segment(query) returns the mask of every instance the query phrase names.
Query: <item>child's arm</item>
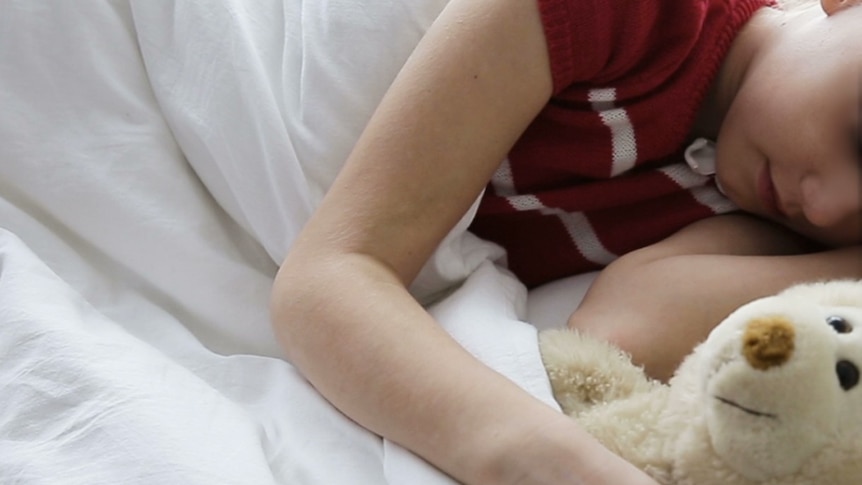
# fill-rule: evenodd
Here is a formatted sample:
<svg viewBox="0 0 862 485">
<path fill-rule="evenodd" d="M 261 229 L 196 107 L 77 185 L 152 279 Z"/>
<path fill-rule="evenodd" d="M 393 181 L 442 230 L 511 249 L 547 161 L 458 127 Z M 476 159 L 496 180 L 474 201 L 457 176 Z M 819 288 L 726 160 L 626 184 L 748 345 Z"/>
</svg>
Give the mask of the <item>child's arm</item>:
<svg viewBox="0 0 862 485">
<path fill-rule="evenodd" d="M 409 448 L 465 483 L 655 485 L 650 479 L 598 445 L 567 418 L 537 400 L 469 355 L 436 324 L 405 289 L 443 237 L 468 209 L 517 138 L 550 98 L 551 84 L 549 62 L 537 5 L 533 0 L 452 0 L 426 35 L 386 95 L 338 177 L 285 260 L 275 283 L 272 304 L 274 328 L 290 359 L 325 397 L 358 423 Z"/>
<path fill-rule="evenodd" d="M 646 366 L 648 373 L 657 378 L 667 379 L 693 347 L 707 336 L 708 332 L 733 310 L 746 302 L 775 293 L 797 282 L 835 278 L 862 278 L 862 247 L 855 247 L 808 253 L 805 242 L 785 229 L 747 216 L 731 215 L 710 218 L 689 226 L 664 241 L 622 257 L 603 271 L 596 280 L 581 305 L 570 318 L 569 325 L 613 342 L 632 353 L 635 361 Z"/>
</svg>

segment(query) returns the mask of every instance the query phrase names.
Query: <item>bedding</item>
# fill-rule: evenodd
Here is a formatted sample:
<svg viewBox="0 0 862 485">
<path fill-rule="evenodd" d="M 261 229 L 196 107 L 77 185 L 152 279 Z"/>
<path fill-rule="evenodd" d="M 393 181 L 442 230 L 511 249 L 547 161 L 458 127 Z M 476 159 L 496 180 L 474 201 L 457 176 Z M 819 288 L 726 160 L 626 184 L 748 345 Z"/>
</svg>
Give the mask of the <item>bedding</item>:
<svg viewBox="0 0 862 485">
<path fill-rule="evenodd" d="M 270 330 L 267 310 L 270 285 L 279 261 L 330 183 L 371 111 L 427 26 L 445 5 L 445 0 L 318 1 L 164 0 L 0 1 L 0 298 L 0 484 L 55 484 L 450 484 L 452 480 L 408 451 L 357 426 L 327 403 L 283 357 Z M 410 289 L 467 349 L 550 406 L 555 406 L 537 350 L 535 321 L 547 326 L 560 325 L 589 281 L 578 278 L 528 292 L 498 264 L 502 250 L 467 233 L 472 211 L 448 236 Z"/>
</svg>

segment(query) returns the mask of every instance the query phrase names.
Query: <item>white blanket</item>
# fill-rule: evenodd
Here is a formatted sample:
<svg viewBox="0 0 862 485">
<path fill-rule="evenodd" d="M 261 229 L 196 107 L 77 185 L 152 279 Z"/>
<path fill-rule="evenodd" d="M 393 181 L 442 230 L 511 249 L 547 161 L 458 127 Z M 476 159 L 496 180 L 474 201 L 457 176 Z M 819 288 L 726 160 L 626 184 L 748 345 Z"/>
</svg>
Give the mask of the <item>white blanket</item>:
<svg viewBox="0 0 862 485">
<path fill-rule="evenodd" d="M 362 429 L 335 410 L 284 360 L 272 336 L 267 313 L 269 286 L 280 259 L 326 189 L 375 104 L 419 37 L 444 5 L 444 0 L 378 0 L 361 5 L 354 0 L 83 1 L 9 0 L 0 3 L 0 386 L 0 484 L 39 484 L 446 484 L 452 481 L 410 453 Z M 492 263 L 501 251 L 464 232 L 469 214 L 445 241 L 411 290 L 424 299 L 466 277 L 466 283 L 430 310 L 465 347 L 538 398 L 554 406 L 536 346 L 535 328 L 523 322 L 527 295 L 522 285 Z"/>
</svg>

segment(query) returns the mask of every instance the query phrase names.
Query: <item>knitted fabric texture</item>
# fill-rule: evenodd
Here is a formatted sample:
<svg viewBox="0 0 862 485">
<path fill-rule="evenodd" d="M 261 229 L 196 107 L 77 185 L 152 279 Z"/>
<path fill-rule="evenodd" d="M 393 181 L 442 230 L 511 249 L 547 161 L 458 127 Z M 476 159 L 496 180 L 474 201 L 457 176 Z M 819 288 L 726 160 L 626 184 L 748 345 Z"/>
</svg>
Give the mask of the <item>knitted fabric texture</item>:
<svg viewBox="0 0 862 485">
<path fill-rule="evenodd" d="M 657 242 L 696 220 L 737 209 L 717 189 L 712 177 L 696 174 L 684 161 L 683 155 L 698 110 L 736 34 L 756 10 L 772 3 L 767 0 L 722 0 L 681 2 L 602 0 L 539 0 L 552 68 L 555 95 L 509 153 L 489 183 L 471 229 L 476 235 L 502 245 L 507 251 L 507 266 L 529 287 L 574 274 L 601 268 L 626 252 Z"/>
</svg>

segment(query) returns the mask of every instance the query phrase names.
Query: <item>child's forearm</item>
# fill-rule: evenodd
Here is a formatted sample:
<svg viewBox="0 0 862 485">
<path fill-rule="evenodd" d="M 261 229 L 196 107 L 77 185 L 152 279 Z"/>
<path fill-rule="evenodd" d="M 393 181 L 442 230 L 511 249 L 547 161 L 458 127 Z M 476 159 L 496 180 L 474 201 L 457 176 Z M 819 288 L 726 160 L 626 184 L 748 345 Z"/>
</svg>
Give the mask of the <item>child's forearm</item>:
<svg viewBox="0 0 862 485">
<path fill-rule="evenodd" d="M 477 475 L 469 462 L 457 463 L 459 455 L 465 457 L 495 441 L 482 436 L 485 416 L 473 414 L 474 410 L 492 411 L 493 402 L 480 402 L 483 396 L 474 393 L 476 382 L 482 382 L 488 396 L 505 391 L 506 386 L 480 368 L 444 334 L 418 305 L 412 302 L 395 280 L 382 269 L 371 268 L 375 263 L 356 259 L 331 265 L 318 261 L 312 273 L 286 264 L 274 289 L 273 310 L 276 331 L 290 359 L 322 394 L 346 414 L 364 426 L 413 450 L 463 479 Z"/>
<path fill-rule="evenodd" d="M 583 483 L 652 484 L 640 475 L 599 447 L 569 419 L 524 392 L 508 380 L 480 363 L 455 343 L 407 293 L 394 277 L 375 263 L 357 256 L 331 264 L 319 261 L 308 265 L 286 265 L 275 287 L 273 311 L 277 331 L 292 360 L 320 392 L 346 414 L 364 426 L 411 449 L 465 483 L 515 483 L 517 474 L 526 483 L 578 484 Z M 612 481 L 601 481 L 598 472 L 601 462 Z M 576 477 L 596 473 L 596 481 L 581 481 Z M 633 478 L 623 482 L 626 472 Z"/>
<path fill-rule="evenodd" d="M 471 356 L 438 326 L 405 289 L 437 246 L 475 200 L 512 145 L 549 100 L 553 82 L 538 4 L 517 0 L 452 0 L 432 25 L 391 86 L 319 207 L 295 242 L 276 280 L 273 298 L 273 324 L 290 359 L 331 402 L 362 425 L 409 448 L 463 482 L 489 484 L 656 485 L 645 476 L 598 445 L 565 416 L 537 400 Z"/>
</svg>

